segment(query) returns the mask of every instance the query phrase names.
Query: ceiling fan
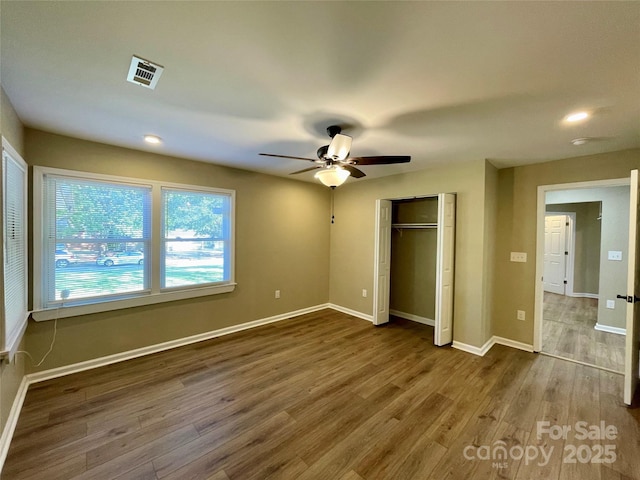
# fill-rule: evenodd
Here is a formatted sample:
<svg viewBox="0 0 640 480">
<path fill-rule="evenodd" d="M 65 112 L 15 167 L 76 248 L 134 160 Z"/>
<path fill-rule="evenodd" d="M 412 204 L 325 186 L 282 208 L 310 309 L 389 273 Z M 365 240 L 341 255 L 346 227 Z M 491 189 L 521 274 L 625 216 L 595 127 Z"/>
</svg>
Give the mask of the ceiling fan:
<svg viewBox="0 0 640 480">
<path fill-rule="evenodd" d="M 334 188 L 342 184 L 350 176 L 357 178 L 365 177 L 365 173 L 355 166 L 407 163 L 411 160 L 411 156 L 383 156 L 349 157 L 352 140 L 350 136 L 341 133 L 342 127 L 335 125 L 327 127 L 327 132 L 331 140 L 330 144 L 320 147 L 317 151 L 318 159 L 275 154 L 259 153 L 263 156 L 310 161 L 317 165 L 290 173 L 297 174 L 319 169 L 315 176 L 325 185 Z"/>
</svg>

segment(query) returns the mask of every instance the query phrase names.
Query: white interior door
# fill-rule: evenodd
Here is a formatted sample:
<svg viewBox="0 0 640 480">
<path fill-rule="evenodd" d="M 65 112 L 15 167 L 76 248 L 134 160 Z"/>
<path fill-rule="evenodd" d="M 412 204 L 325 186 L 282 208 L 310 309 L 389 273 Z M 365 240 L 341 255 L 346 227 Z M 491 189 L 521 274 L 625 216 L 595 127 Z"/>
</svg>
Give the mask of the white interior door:
<svg viewBox="0 0 640 480">
<path fill-rule="evenodd" d="M 452 327 L 453 317 L 453 290 L 454 268 L 455 224 L 455 194 L 438 194 L 438 238 L 436 280 L 435 316 L 434 341 L 435 345 L 441 346 L 452 342 L 453 331 Z"/>
<path fill-rule="evenodd" d="M 639 358 L 640 340 L 640 309 L 635 306 L 640 294 L 640 274 L 639 270 L 640 256 L 640 243 L 638 237 L 639 210 L 638 206 L 639 196 L 638 170 L 631 171 L 630 192 L 629 250 L 628 259 L 627 304 L 625 359 L 624 401 L 627 405 L 631 405 L 638 383 L 638 379 L 640 372 Z"/>
<path fill-rule="evenodd" d="M 379 199 L 376 203 L 376 236 L 374 258 L 375 258 L 374 271 L 375 282 L 374 283 L 374 308 L 373 321 L 374 325 L 380 325 L 389 322 L 390 282 L 391 247 L 392 201 Z"/>
<path fill-rule="evenodd" d="M 544 256 L 544 290 L 555 294 L 565 295 L 566 265 L 566 229 L 567 219 L 566 215 L 545 215 L 545 221 L 544 244 L 545 245 Z"/>
</svg>

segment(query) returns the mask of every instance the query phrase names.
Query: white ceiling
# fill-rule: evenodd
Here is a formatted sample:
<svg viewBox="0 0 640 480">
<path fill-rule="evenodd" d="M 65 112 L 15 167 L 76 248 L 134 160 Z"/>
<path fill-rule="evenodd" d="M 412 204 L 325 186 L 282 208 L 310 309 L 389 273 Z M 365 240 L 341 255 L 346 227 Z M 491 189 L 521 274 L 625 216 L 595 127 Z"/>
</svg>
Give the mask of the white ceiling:
<svg viewBox="0 0 640 480">
<path fill-rule="evenodd" d="M 1 1 L 1 82 L 22 121 L 27 126 L 86 139 L 280 175 L 306 167 L 301 161 L 259 157 L 259 151 L 315 158 L 315 149 L 329 142 L 324 129 L 335 122 L 344 125 L 353 139 L 352 155 L 412 155 L 411 164 L 361 167 L 369 178 L 420 169 L 433 165 L 487 158 L 500 167 L 640 147 L 640 2 L 186 2 L 117 2 Z M 125 81 L 133 53 L 166 67 L 155 92 Z M 583 108 L 595 112 L 590 121 L 570 126 L 561 122 L 566 113 Z M 158 134 L 165 142 L 156 148 L 143 144 L 143 134 Z M 596 141 L 577 147 L 569 142 L 575 137 L 597 137 Z M 312 172 L 295 177 L 312 181 Z"/>
</svg>

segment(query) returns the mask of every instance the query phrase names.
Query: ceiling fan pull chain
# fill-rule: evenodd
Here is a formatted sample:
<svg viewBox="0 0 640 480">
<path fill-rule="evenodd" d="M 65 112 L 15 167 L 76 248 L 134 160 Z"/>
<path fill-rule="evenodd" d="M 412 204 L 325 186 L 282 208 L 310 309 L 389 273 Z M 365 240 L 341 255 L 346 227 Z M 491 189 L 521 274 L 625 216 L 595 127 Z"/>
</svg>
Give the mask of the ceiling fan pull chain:
<svg viewBox="0 0 640 480">
<path fill-rule="evenodd" d="M 334 224 L 334 193 L 335 187 L 332 187 L 331 190 L 331 224 Z"/>
</svg>

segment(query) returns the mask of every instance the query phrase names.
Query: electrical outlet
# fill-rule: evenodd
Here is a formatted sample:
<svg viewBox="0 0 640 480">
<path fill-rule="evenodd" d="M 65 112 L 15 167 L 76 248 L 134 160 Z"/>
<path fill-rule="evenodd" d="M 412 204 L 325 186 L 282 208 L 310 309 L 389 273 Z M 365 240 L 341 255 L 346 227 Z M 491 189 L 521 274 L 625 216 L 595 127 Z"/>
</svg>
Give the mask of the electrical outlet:
<svg viewBox="0 0 640 480">
<path fill-rule="evenodd" d="M 517 319 L 523 321 L 525 321 L 526 317 L 525 315 L 525 311 L 521 310 L 517 310 Z"/>
<path fill-rule="evenodd" d="M 608 260 L 617 261 L 622 261 L 622 252 L 620 251 L 608 251 Z"/>
<path fill-rule="evenodd" d="M 366 289 L 363 289 L 362 292 L 362 297 L 366 298 L 367 297 L 367 293 L 368 293 Z"/>
<path fill-rule="evenodd" d="M 607 300 L 606 303 L 606 308 L 609 309 L 615 309 L 615 300 Z"/>
<path fill-rule="evenodd" d="M 280 298 L 280 290 L 275 290 L 275 298 L 278 299 Z"/>
<path fill-rule="evenodd" d="M 525 252 L 511 252 L 510 257 L 510 261 L 513 262 L 519 262 L 526 263 L 527 261 L 527 253 Z"/>
</svg>

